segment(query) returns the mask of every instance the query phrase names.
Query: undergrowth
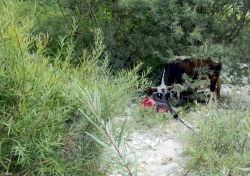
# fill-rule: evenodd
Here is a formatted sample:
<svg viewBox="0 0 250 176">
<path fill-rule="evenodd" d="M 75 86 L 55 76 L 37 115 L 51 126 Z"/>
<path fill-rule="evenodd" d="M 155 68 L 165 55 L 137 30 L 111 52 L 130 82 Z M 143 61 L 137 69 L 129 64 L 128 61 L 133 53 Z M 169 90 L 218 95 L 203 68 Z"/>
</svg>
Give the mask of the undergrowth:
<svg viewBox="0 0 250 176">
<path fill-rule="evenodd" d="M 3 1 L 0 7 L 0 18 L 1 44 L 0 51 L 0 91 L 0 175 L 105 175 L 110 166 L 116 166 L 123 175 L 136 175 L 136 156 L 134 161 L 127 159 L 126 147 L 124 137 L 125 121 L 118 131 L 112 127 L 112 118 L 123 116 L 129 100 L 139 97 L 141 90 L 145 90 L 149 86 L 146 77 L 148 71 L 140 75 L 142 63 L 137 63 L 132 70 L 121 70 L 116 76 L 109 67 L 108 55 L 105 51 L 101 30 L 96 29 L 95 34 L 95 44 L 92 49 L 92 54 L 84 51 L 81 58 L 73 58 L 74 52 L 74 33 L 76 29 L 76 23 L 72 24 L 72 33 L 62 37 L 60 43 L 61 47 L 53 57 L 47 57 L 42 53 L 50 37 L 43 35 L 33 36 L 31 31 L 34 21 L 33 10 L 22 16 L 18 11 L 23 2 L 15 1 Z M 244 175 L 249 174 L 250 143 L 249 139 L 250 133 L 250 111 L 241 112 L 236 107 L 232 110 L 209 110 L 201 106 L 197 106 L 200 112 L 196 117 L 198 131 L 185 137 L 187 142 L 187 150 L 191 157 L 188 167 L 191 173 L 198 175 Z M 153 108 L 139 108 L 134 117 L 139 129 L 146 129 L 156 125 L 167 119 L 172 118 L 172 114 L 157 114 Z M 81 64 L 77 66 L 73 64 L 72 59 L 78 59 Z M 111 155 L 103 155 L 108 150 Z"/>
<path fill-rule="evenodd" d="M 25 5 L 18 1 L 5 1 L 1 2 L 0 17 L 1 44 L 0 51 L 0 91 L 0 175 L 105 175 L 105 170 L 101 170 L 103 148 L 91 138 L 88 134 L 96 135 L 102 137 L 96 128 L 80 113 L 79 108 L 89 116 L 88 107 L 85 107 L 76 97 L 75 82 L 83 89 L 93 93 L 96 88 L 99 92 L 100 106 L 104 107 L 109 104 L 108 110 L 111 117 L 123 113 L 129 99 L 139 96 L 140 90 L 144 90 L 147 83 L 145 77 L 147 72 L 139 76 L 138 73 L 141 67 L 142 63 L 137 63 L 133 69 L 129 70 L 122 70 L 115 76 L 108 66 L 108 56 L 105 52 L 105 48 L 102 43 L 102 34 L 100 30 L 95 30 L 95 44 L 92 49 L 92 53 L 83 52 L 82 58 L 78 58 L 82 64 L 78 66 L 71 65 L 74 53 L 74 41 L 73 36 L 76 29 L 76 23 L 72 24 L 72 32 L 68 36 L 62 37 L 60 43 L 62 47 L 58 51 L 54 57 L 47 57 L 43 55 L 44 49 L 49 39 L 46 35 L 33 36 L 32 31 L 34 16 L 27 11 L 27 14 L 18 13 L 20 6 Z M 103 107 L 100 114 L 104 114 L 108 111 Z"/>
<path fill-rule="evenodd" d="M 233 109 L 208 109 L 198 104 L 197 108 L 199 112 L 194 114 L 192 118 L 196 121 L 196 128 L 197 128 L 195 133 L 188 133 L 183 137 L 184 139 L 187 151 L 190 155 L 190 159 L 187 165 L 187 167 L 191 175 L 245 175 L 249 174 L 250 160 L 250 111 L 240 111 L 235 105 Z"/>
<path fill-rule="evenodd" d="M 136 120 L 137 128 L 135 125 L 135 129 L 143 130 L 147 130 L 153 127 L 160 125 L 165 121 L 169 120 L 169 119 L 173 118 L 173 115 L 170 113 L 160 113 L 156 112 L 156 111 L 155 107 L 140 107 L 135 113 L 134 111 L 135 122 Z"/>
</svg>

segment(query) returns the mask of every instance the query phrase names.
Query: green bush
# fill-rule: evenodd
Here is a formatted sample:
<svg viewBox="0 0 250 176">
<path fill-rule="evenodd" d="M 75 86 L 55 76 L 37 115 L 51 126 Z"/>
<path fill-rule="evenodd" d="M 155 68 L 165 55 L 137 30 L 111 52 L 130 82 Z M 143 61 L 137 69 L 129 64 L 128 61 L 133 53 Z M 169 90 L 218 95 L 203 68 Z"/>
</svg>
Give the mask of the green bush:
<svg viewBox="0 0 250 176">
<path fill-rule="evenodd" d="M 135 112 L 135 115 L 137 124 L 139 124 L 139 128 L 140 130 L 145 129 L 151 128 L 162 124 L 163 122 L 172 118 L 173 118 L 173 115 L 170 113 L 160 113 L 156 112 L 156 111 L 155 107 L 140 107 L 138 112 Z"/>
<path fill-rule="evenodd" d="M 43 52 L 48 39 L 45 35 L 31 36 L 32 23 L 33 16 L 23 16 L 18 13 L 22 3 L 15 1 L 7 1 L 1 5 L 0 18 L 1 44 L 0 53 L 1 58 L 0 75 L 0 87 L 1 91 L 0 98 L 0 174 L 17 175 L 25 174 L 30 175 L 99 175 L 104 174 L 100 167 L 101 160 L 100 159 L 101 148 L 84 132 L 98 134 L 91 123 L 79 113 L 78 106 L 84 111 L 87 110 L 75 96 L 75 81 L 81 87 L 91 92 L 96 89 L 100 90 L 100 98 L 102 107 L 108 102 L 111 115 L 118 115 L 123 112 L 129 99 L 138 96 L 140 92 L 140 88 L 144 89 L 147 82 L 145 76 L 139 77 L 138 72 L 142 64 L 137 64 L 133 69 L 120 71 L 119 75 L 113 75 L 111 70 L 107 67 L 108 63 L 107 55 L 103 52 L 102 37 L 101 32 L 97 29 L 96 34 L 95 46 L 93 46 L 91 54 L 83 53 L 81 66 L 76 67 L 72 66 L 70 61 L 74 48 L 73 41 L 65 45 L 63 38 L 60 42 L 63 47 L 58 52 L 55 58 L 44 57 Z M 65 55 L 64 60 L 59 59 L 62 53 Z M 36 45 L 36 50 L 31 52 L 34 44 Z M 74 30 L 68 37 L 73 35 Z"/>
<path fill-rule="evenodd" d="M 190 172 L 194 175 L 246 175 L 246 169 L 241 169 L 249 167 L 250 149 L 250 142 L 249 138 L 250 126 L 250 112 L 246 111 L 244 112 L 240 111 L 236 108 L 229 110 L 221 109 L 216 111 L 212 110 L 204 109 L 203 107 L 199 107 L 200 109 L 200 113 L 194 117 L 197 121 L 197 132 L 189 134 L 184 138 L 186 138 L 187 150 L 191 157 L 191 158 L 188 164 L 188 168 L 193 170 Z"/>
</svg>

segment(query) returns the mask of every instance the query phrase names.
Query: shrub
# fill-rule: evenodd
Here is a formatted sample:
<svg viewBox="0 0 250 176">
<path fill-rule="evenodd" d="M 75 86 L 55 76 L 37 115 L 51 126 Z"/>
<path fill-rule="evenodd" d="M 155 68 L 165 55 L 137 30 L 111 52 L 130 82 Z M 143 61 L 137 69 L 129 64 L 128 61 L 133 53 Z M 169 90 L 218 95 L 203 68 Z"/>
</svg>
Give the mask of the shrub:
<svg viewBox="0 0 250 176">
<path fill-rule="evenodd" d="M 43 55 L 44 48 L 48 39 L 46 35 L 32 36 L 30 30 L 33 26 L 32 16 L 21 16 L 18 12 L 20 7 L 22 7 L 22 2 L 12 1 L 7 1 L 1 6 L 0 17 L 0 23 L 1 39 L 2 45 L 0 49 L 1 60 L 0 75 L 1 80 L 0 85 L 1 92 L 0 97 L 0 113 L 1 117 L 0 122 L 0 174 L 17 175 L 25 174 L 32 175 L 98 175 L 105 174 L 100 169 L 100 158 L 101 148 L 85 132 L 97 134 L 92 124 L 87 121 L 83 116 L 79 115 L 78 107 L 82 105 L 75 96 L 74 91 L 74 82 L 76 82 L 82 87 L 87 89 L 91 92 L 97 88 L 104 94 L 100 94 L 101 106 L 104 106 L 107 101 L 110 105 L 110 115 L 123 112 L 129 98 L 138 96 L 140 88 L 144 89 L 147 82 L 143 75 L 140 79 L 137 73 L 140 70 L 141 64 L 137 64 L 134 69 L 121 71 L 118 75 L 112 75 L 112 71 L 107 66 L 108 61 L 103 49 L 101 32 L 97 29 L 96 36 L 96 42 L 91 54 L 83 53 L 82 59 L 82 65 L 75 67 L 70 64 L 71 56 L 74 50 L 73 42 L 65 44 L 62 37 L 61 44 L 66 46 L 59 49 L 55 58 L 48 58 Z M 64 60 L 59 59 L 63 52 L 66 56 Z M 35 43 L 37 50 L 30 50 Z M 74 23 L 72 28 L 76 29 Z M 82 107 L 83 111 L 87 108 Z M 74 30 L 68 37 L 73 34 Z"/>
<path fill-rule="evenodd" d="M 236 108 L 230 110 L 222 109 L 215 111 L 206 109 L 199 107 L 201 111 L 200 115 L 195 117 L 197 121 L 197 127 L 198 129 L 196 133 L 188 134 L 186 142 L 187 146 L 187 150 L 191 157 L 191 158 L 188 164 L 189 169 L 193 169 L 192 173 L 195 175 L 243 175 L 247 173 L 244 170 L 239 168 L 245 168 L 249 167 L 250 149 L 249 151 L 250 142 L 249 137 L 250 115 L 249 111 L 244 112 L 240 111 Z"/>
</svg>

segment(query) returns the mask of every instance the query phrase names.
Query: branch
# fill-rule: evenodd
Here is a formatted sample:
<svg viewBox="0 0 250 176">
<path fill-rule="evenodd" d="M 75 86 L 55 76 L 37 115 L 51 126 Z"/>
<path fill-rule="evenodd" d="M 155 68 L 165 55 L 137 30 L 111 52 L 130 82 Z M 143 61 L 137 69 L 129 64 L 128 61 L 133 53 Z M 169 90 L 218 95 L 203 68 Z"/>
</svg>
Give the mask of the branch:
<svg viewBox="0 0 250 176">
<path fill-rule="evenodd" d="M 91 6 L 90 5 L 87 1 L 88 0 L 85 0 L 86 3 L 89 9 L 91 15 L 90 16 L 92 17 L 95 24 L 98 29 L 99 27 L 99 26 L 96 19 Z"/>
<path fill-rule="evenodd" d="M 22 60 L 23 74 L 23 81 L 22 90 L 22 94 L 24 94 L 25 90 L 26 75 L 26 73 L 24 61 L 24 56 L 20 41 L 18 36 L 16 32 L 15 30 L 15 32 L 16 38 L 18 42 L 19 49 L 21 54 Z"/>
<path fill-rule="evenodd" d="M 48 110 L 39 121 L 38 121 L 36 125 L 32 127 L 29 131 L 22 135 L 13 137 L 12 138 L 8 138 L 0 137 L 0 141 L 2 139 L 8 140 L 21 138 L 21 137 L 25 136 L 33 131 L 41 122 L 46 116 L 48 114 Z"/>
<path fill-rule="evenodd" d="M 108 138 L 112 145 L 115 149 L 121 159 L 124 161 L 125 167 L 127 170 L 129 175 L 132 176 L 133 176 L 131 169 L 129 168 L 125 161 L 124 157 L 121 153 L 121 152 L 115 142 L 112 138 L 107 130 L 106 126 L 105 126 L 101 120 L 101 118 L 99 117 L 97 109 L 94 103 L 95 102 L 91 102 L 93 101 L 89 98 L 90 103 L 92 108 L 93 108 L 95 113 L 95 117 L 98 119 L 99 123 L 105 134 Z"/>
<path fill-rule="evenodd" d="M 34 165 L 19 172 L 15 174 L 10 174 L 10 176 L 18 176 L 26 174 L 29 170 L 29 169 L 37 167 L 41 165 L 49 162 L 51 160 L 46 160 L 44 161 Z"/>
<path fill-rule="evenodd" d="M 250 3 L 249 3 L 246 1 L 242 2 L 244 3 L 243 7 L 243 11 L 239 20 L 238 21 L 236 16 L 237 14 L 235 11 L 235 21 L 236 25 L 235 26 L 231 33 L 227 36 L 229 39 L 229 43 L 231 43 L 235 38 L 236 37 L 239 35 L 240 31 L 244 26 L 248 12 L 250 8 Z"/>
</svg>

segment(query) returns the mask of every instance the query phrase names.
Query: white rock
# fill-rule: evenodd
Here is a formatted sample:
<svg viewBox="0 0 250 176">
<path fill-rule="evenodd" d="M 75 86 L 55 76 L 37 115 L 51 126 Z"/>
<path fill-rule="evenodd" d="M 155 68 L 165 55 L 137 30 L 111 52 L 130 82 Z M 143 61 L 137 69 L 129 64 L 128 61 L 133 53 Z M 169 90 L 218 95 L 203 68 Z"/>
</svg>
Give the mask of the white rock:
<svg viewBox="0 0 250 176">
<path fill-rule="evenodd" d="M 174 168 L 181 167 L 177 164 L 175 163 L 171 163 L 167 165 L 164 165 L 161 169 L 161 171 L 168 172 L 172 171 Z"/>
<path fill-rule="evenodd" d="M 153 158 L 148 158 L 146 161 L 146 163 L 151 165 L 154 164 L 155 164 L 155 159 Z"/>
</svg>

